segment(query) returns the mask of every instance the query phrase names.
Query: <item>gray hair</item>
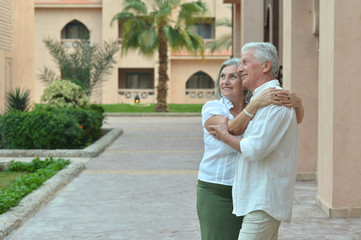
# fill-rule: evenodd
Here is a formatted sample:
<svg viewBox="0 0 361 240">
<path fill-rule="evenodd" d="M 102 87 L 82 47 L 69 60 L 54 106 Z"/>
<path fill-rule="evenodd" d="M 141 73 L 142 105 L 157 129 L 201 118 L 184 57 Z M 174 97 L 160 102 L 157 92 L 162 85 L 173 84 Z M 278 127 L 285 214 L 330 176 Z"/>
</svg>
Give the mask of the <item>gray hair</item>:
<svg viewBox="0 0 361 240">
<path fill-rule="evenodd" d="M 217 78 L 215 82 L 215 97 L 216 99 L 220 99 L 221 97 L 221 92 L 219 84 L 220 80 L 221 74 L 224 68 L 228 66 L 237 66 L 237 68 L 238 68 L 241 62 L 241 59 L 237 58 L 233 58 L 228 60 L 227 60 L 224 62 L 222 64 L 218 73 Z"/>
<path fill-rule="evenodd" d="M 277 51 L 275 47 L 272 43 L 266 42 L 251 42 L 244 45 L 241 50 L 242 56 L 246 51 L 250 50 L 254 50 L 254 55 L 258 62 L 262 64 L 266 62 L 266 61 L 270 61 L 272 64 L 270 71 L 271 76 L 276 79 L 278 75 L 279 67 L 279 63 L 278 58 Z"/>
</svg>

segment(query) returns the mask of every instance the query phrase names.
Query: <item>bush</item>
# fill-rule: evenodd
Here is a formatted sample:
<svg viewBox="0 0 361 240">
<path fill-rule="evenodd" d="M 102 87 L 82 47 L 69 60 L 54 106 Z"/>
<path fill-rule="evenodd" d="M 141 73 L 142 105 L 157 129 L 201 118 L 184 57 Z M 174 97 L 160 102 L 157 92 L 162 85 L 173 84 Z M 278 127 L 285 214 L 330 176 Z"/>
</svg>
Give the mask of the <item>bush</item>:
<svg viewBox="0 0 361 240">
<path fill-rule="evenodd" d="M 89 103 L 89 98 L 79 85 L 75 84 L 68 80 L 58 80 L 49 85 L 47 88 L 45 88 L 42 96 L 40 101 L 47 102 L 50 106 L 58 108 L 73 107 L 73 108 L 80 107 L 86 107 Z"/>
<path fill-rule="evenodd" d="M 65 114 L 73 117 L 77 119 L 79 129 L 82 129 L 82 142 L 86 144 L 92 143 L 101 137 L 102 131 L 101 129 L 104 117 L 101 111 L 101 109 L 93 107 L 89 109 L 81 109 L 67 108 L 59 109 L 53 108 L 55 109 L 48 108 L 48 111 L 52 111 L 56 114 Z M 92 110 L 96 108 L 98 110 Z"/>
<path fill-rule="evenodd" d="M 31 112 L 26 112 L 12 111 L 7 113 L 0 117 L 0 141 L 0 147 L 8 149 L 77 149 L 82 148 L 90 144 L 99 138 L 102 132 L 101 128 L 103 120 L 103 116 L 99 110 L 76 108 L 65 108 L 61 109 L 48 107 L 40 107 Z"/>
<path fill-rule="evenodd" d="M 17 206 L 23 198 L 34 190 L 38 188 L 46 181 L 56 174 L 60 170 L 66 167 L 70 162 L 69 160 L 59 159 L 55 161 L 55 160 L 51 158 L 44 161 L 42 161 L 38 158 L 32 161 L 31 163 L 13 162 L 11 164 L 7 171 L 19 171 L 34 172 L 31 174 L 27 174 L 17 179 L 8 189 L 0 188 L 0 214 L 5 212 L 12 207 Z"/>
<path fill-rule="evenodd" d="M 8 149 L 58 149 L 79 148 L 82 144 L 81 140 L 82 134 L 82 130 L 80 129 L 76 118 L 65 114 L 56 114 L 42 109 L 31 112 L 26 112 L 12 111 L 2 116 L 4 120 L 4 125 L 2 130 L 5 146 Z"/>
</svg>

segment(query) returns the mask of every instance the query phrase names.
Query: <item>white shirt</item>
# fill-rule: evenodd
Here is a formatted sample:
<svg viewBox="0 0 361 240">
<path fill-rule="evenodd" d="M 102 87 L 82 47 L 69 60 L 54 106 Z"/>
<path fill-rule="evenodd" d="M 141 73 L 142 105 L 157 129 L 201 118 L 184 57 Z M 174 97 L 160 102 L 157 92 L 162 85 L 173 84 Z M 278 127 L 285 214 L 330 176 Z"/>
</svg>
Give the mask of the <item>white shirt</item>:
<svg viewBox="0 0 361 240">
<path fill-rule="evenodd" d="M 237 158 L 239 152 L 234 149 L 228 145 L 218 140 L 211 135 L 209 133 L 205 127 L 205 122 L 211 117 L 217 115 L 228 116 L 229 119 L 234 119 L 233 115 L 230 113 L 230 109 L 233 108 L 233 105 L 227 98 L 223 97 L 221 99 L 217 100 L 210 101 L 205 104 L 202 109 L 202 123 L 203 127 L 204 139 L 205 151 L 199 168 L 198 179 L 207 182 L 225 185 L 232 186 L 233 182 Z"/>
<path fill-rule="evenodd" d="M 292 209 L 294 190 L 294 186 L 296 178 L 298 153 L 298 130 L 296 117 L 294 109 L 282 106 L 271 105 L 258 109 L 255 116 L 249 124 L 240 143 L 241 152 L 238 159 L 232 193 L 234 206 L 233 213 L 239 216 L 243 216 L 250 212 L 257 210 L 262 210 L 266 212 L 274 218 L 280 221 L 290 222 L 292 213 Z M 280 88 L 277 80 L 272 80 L 257 88 L 254 92 L 255 97 L 266 88 L 275 87 Z"/>
</svg>

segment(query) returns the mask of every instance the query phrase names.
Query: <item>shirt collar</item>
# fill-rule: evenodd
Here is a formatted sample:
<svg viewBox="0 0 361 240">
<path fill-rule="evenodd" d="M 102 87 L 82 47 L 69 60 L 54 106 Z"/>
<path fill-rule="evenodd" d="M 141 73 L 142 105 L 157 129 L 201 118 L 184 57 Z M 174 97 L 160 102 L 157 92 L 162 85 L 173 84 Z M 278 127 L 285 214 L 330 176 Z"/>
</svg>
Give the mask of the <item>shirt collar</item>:
<svg viewBox="0 0 361 240">
<path fill-rule="evenodd" d="M 267 82 L 255 89 L 255 91 L 253 93 L 253 97 L 258 95 L 259 94 L 264 90 L 271 87 L 280 87 L 280 84 L 278 80 L 276 79 L 272 80 L 271 80 Z"/>
<path fill-rule="evenodd" d="M 228 110 L 228 111 L 232 108 L 234 107 L 232 102 L 227 98 L 223 96 L 222 96 L 221 100 L 227 108 Z"/>
</svg>

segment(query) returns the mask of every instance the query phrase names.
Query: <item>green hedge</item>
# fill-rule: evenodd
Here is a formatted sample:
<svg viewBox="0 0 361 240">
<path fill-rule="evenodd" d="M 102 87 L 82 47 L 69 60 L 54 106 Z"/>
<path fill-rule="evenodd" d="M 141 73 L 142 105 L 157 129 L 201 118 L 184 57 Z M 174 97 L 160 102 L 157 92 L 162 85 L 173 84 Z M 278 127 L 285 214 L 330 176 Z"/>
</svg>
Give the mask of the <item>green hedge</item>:
<svg viewBox="0 0 361 240">
<path fill-rule="evenodd" d="M 101 136 L 101 127 L 104 118 L 100 109 L 95 106 L 88 109 L 76 108 L 51 108 L 46 106 L 37 108 L 31 112 L 11 111 L 0 117 L 0 147 L 7 149 L 77 149 L 82 148 L 90 144 L 96 140 Z"/>
<path fill-rule="evenodd" d="M 5 212 L 12 207 L 17 206 L 23 198 L 34 190 L 38 188 L 46 181 L 56 174 L 59 171 L 67 166 L 71 161 L 62 159 L 55 160 L 52 158 L 42 161 L 38 158 L 33 159 L 31 163 L 16 162 L 12 162 L 10 166 L 6 171 L 17 172 L 17 171 L 24 172 L 29 172 L 29 174 L 24 175 L 16 180 L 9 188 L 0 188 L 0 214 Z"/>
</svg>

